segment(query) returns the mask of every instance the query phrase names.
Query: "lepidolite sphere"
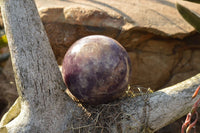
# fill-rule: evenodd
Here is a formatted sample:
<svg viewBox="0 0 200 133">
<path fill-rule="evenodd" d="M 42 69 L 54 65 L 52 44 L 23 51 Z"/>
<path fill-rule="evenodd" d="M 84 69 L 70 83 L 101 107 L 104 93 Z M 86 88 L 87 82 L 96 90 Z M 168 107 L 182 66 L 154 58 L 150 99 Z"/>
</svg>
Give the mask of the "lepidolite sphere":
<svg viewBox="0 0 200 133">
<path fill-rule="evenodd" d="M 62 74 L 64 81 L 67 86 L 69 90 L 80 102 L 95 105 L 109 102 L 120 97 L 124 93 L 127 88 L 131 70 L 130 64 L 130 60 L 126 51 L 118 42 L 111 38 L 105 36 L 99 35 L 91 35 L 93 36 L 88 36 L 81 39 L 75 42 L 69 49 L 65 55 L 62 66 Z"/>
</svg>

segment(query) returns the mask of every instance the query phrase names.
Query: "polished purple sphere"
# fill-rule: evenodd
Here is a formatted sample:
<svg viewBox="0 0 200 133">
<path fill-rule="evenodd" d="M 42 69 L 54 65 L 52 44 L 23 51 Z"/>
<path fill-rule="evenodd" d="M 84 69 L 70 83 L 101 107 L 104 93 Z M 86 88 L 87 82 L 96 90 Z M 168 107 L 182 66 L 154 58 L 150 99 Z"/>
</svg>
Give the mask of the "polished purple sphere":
<svg viewBox="0 0 200 133">
<path fill-rule="evenodd" d="M 130 60 L 126 51 L 117 41 L 109 37 L 104 36 L 100 35 L 92 35 L 83 38 L 75 42 L 69 49 L 65 55 L 62 66 L 62 74 L 64 81 L 72 95 L 76 97 L 80 102 L 95 105 L 109 102 L 114 100 L 120 97 L 124 93 L 127 88 L 130 75 L 131 71 Z"/>
</svg>

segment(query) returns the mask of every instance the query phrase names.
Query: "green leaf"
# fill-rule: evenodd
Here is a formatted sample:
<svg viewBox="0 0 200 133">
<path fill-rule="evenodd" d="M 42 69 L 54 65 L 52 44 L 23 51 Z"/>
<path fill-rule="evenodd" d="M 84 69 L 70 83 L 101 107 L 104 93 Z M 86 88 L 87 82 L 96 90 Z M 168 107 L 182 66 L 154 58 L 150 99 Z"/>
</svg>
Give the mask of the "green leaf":
<svg viewBox="0 0 200 133">
<path fill-rule="evenodd" d="M 179 12 L 186 21 L 190 24 L 199 32 L 200 32 L 200 17 L 185 7 L 181 5 L 178 3 L 176 3 L 176 6 Z"/>
<path fill-rule="evenodd" d="M 200 0 L 183 0 L 186 1 L 196 3 L 200 4 Z"/>
<path fill-rule="evenodd" d="M 6 35 L 4 35 L 0 37 L 0 48 L 6 47 L 8 43 Z"/>
</svg>

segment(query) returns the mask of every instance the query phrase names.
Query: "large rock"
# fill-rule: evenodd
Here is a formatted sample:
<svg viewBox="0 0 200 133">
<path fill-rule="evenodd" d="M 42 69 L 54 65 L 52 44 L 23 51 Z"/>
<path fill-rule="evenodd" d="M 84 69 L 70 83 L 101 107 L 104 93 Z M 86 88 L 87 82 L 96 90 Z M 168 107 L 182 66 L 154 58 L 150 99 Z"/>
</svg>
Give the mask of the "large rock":
<svg viewBox="0 0 200 133">
<path fill-rule="evenodd" d="M 85 0 L 81 1 L 77 0 L 71 1 L 48 0 L 48 2 L 43 0 L 36 0 L 40 15 L 43 22 L 56 57 L 59 64 L 61 64 L 65 53 L 72 43 L 84 36 L 95 34 L 107 35 L 119 41 L 127 50 L 132 60 L 132 77 L 129 83 L 145 87 L 149 87 L 156 90 L 162 87 L 172 85 L 196 74 L 200 71 L 198 65 L 194 63 L 199 60 L 198 55 L 200 52 L 198 49 L 193 53 L 193 49 L 199 48 L 198 45 L 195 45 L 193 39 L 196 42 L 200 41 L 200 35 L 194 32 L 194 29 L 186 22 L 182 18 L 177 11 L 173 0 L 168 0 L 164 1 L 156 0 L 151 1 L 147 0 L 134 1 L 130 0 L 129 1 L 119 0 L 118 1 L 112 0 L 107 1 L 101 0 Z M 186 4 L 196 11 L 200 11 L 197 5 Z"/>
<path fill-rule="evenodd" d="M 192 31 L 193 29 L 192 27 L 182 20 L 175 7 L 174 0 L 167 0 L 163 1 L 159 0 L 151 0 L 153 1 L 145 0 L 116 0 L 118 1 L 112 0 L 107 1 L 103 0 L 75 0 L 71 1 L 65 0 L 62 1 L 58 0 L 36 0 L 36 3 L 39 9 L 43 9 L 47 8 L 51 10 L 52 7 L 58 7 L 63 8 L 64 12 L 60 12 L 61 16 L 60 15 L 56 17 L 52 18 L 52 21 L 56 20 L 57 21 L 69 23 L 73 24 L 77 24 L 93 26 L 98 26 L 100 23 L 110 27 L 115 27 L 121 30 L 125 30 L 135 28 L 148 28 L 144 30 L 146 30 L 153 33 L 161 35 L 172 35 L 177 36 L 177 34 L 187 33 Z M 187 2 L 187 5 L 191 6 L 194 10 L 198 11 L 200 10 L 198 6 L 189 4 Z M 113 19 L 118 21 L 113 23 Z M 111 21 L 107 22 L 111 17 Z M 120 18 L 124 18 L 123 22 Z M 101 14 L 98 14 L 100 10 Z M 95 24 L 92 22 L 98 22 Z M 59 19 L 55 19 L 59 17 Z M 102 27 L 104 25 L 100 25 Z"/>
</svg>

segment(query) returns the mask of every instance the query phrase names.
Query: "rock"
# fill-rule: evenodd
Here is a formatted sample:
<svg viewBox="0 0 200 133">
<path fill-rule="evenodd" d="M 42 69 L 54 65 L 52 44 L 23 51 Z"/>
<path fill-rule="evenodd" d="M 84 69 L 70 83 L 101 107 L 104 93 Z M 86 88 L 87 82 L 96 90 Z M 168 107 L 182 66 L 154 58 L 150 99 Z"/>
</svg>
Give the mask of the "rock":
<svg viewBox="0 0 200 133">
<path fill-rule="evenodd" d="M 129 84 L 135 84 L 146 87 L 149 87 L 155 90 L 165 86 L 174 84 L 194 75 L 200 71 L 198 67 L 199 66 L 194 64 L 199 60 L 193 56 L 193 49 L 195 48 L 197 52 L 195 52 L 197 58 L 200 51 L 195 45 L 194 42 L 200 42 L 200 36 L 194 32 L 194 29 L 186 22 L 182 18 L 177 11 L 173 0 L 160 1 L 158 0 L 150 1 L 146 0 L 134 1 L 128 1 L 124 2 L 123 0 L 116 1 L 112 0 L 106 1 L 101 0 L 91 1 L 82 1 L 74 0 L 73 2 L 65 0 L 64 1 L 52 0 L 45 1 L 43 0 L 36 0 L 40 15 L 43 22 L 58 63 L 61 64 L 65 53 L 72 43 L 85 36 L 97 34 L 109 36 L 119 41 L 126 49 L 132 59 L 132 77 Z M 200 9 L 195 5 L 187 3 L 188 6 L 198 12 Z M 187 73 L 188 75 L 183 75 L 178 79 L 175 77 L 180 73 Z M 194 69 L 192 73 L 188 73 L 193 67 Z"/>
<path fill-rule="evenodd" d="M 195 70 L 200 71 L 200 54 L 199 50 L 195 50 L 193 53 L 192 57 L 193 57 L 191 60 L 191 62 L 192 66 Z"/>
<path fill-rule="evenodd" d="M 57 60 L 60 65 L 62 62 L 62 60 L 68 48 L 77 40 L 83 37 L 88 35 L 99 34 L 109 36 L 113 38 L 119 34 L 119 30 L 117 30 L 113 28 L 103 28 L 86 26 L 74 25 L 63 23 L 48 23 L 44 25 L 47 33 L 52 47 Z"/>
<path fill-rule="evenodd" d="M 66 51 L 72 43 L 81 38 L 88 35 L 96 34 L 100 34 L 108 36 L 115 38 L 120 32 L 120 29 L 118 29 L 124 22 L 124 20 L 120 15 L 116 14 L 109 14 L 97 8 L 90 7 L 90 8 L 84 6 L 78 7 L 80 6 L 68 6 L 70 7 L 60 8 L 41 8 L 40 11 L 40 15 L 43 22 L 49 38 L 53 49 L 59 64 L 62 62 L 62 59 Z"/>
<path fill-rule="evenodd" d="M 129 55 L 132 62 L 132 71 L 130 83 L 136 85 L 142 86 L 147 88 L 150 87 L 152 88 L 150 89 L 156 90 L 161 87 L 164 86 L 171 76 L 171 72 L 175 66 L 177 61 L 178 61 L 177 54 L 173 54 L 169 55 L 166 53 L 171 52 L 166 50 L 162 52 L 162 50 L 159 50 L 165 47 L 160 47 L 160 49 L 157 45 L 157 41 L 150 41 L 148 45 L 147 43 L 141 50 L 137 49 L 139 50 L 133 52 L 129 52 Z M 169 46 L 165 44 L 166 48 L 164 49 L 168 49 L 170 47 Z M 151 51 L 149 51 L 145 48 L 147 48 Z M 160 43 L 163 44 L 165 43 Z"/>
<path fill-rule="evenodd" d="M 193 70 L 191 70 L 191 71 L 179 73 L 173 75 L 169 81 L 165 86 L 168 87 L 166 86 L 171 86 L 182 81 L 192 77 L 193 76 L 199 73 L 199 71 Z"/>
<path fill-rule="evenodd" d="M 174 67 L 172 75 L 179 73 L 183 73 L 186 72 L 191 71 L 193 70 L 192 63 L 190 63 L 192 58 L 194 57 L 192 57 L 192 53 L 193 53 L 191 49 L 187 49 L 189 50 L 185 50 L 178 52 L 179 59 L 177 63 L 176 62 L 176 67 Z"/>
<path fill-rule="evenodd" d="M 60 15 L 51 18 L 51 23 L 56 21 L 63 22 L 73 24 L 77 24 L 95 26 L 103 26 L 114 27 L 119 29 L 123 31 L 126 31 L 130 29 L 134 29 L 143 28 L 147 31 L 151 32 L 158 35 L 180 37 L 182 37 L 194 30 L 188 23 L 184 21 L 177 11 L 173 0 L 160 1 L 158 0 L 150 1 L 146 0 L 134 1 L 128 1 L 120 0 L 116 1 L 112 0 L 106 1 L 102 0 L 90 1 L 83 0 L 85 1 L 74 0 L 73 2 L 65 0 L 61 1 L 57 0 L 36 0 L 36 3 L 39 9 L 46 10 L 51 10 L 51 16 L 55 16 L 53 14 L 58 10 L 52 11 L 52 8 L 59 7 Z M 190 8 L 198 12 L 200 10 L 198 6 L 193 4 L 187 3 Z M 61 13 L 61 8 L 63 8 L 63 13 Z"/>
<path fill-rule="evenodd" d="M 108 13 L 97 8 L 89 8 L 86 6 L 80 7 L 82 6 L 76 7 L 78 6 L 70 6 L 72 7 L 68 7 L 64 8 L 64 14 L 66 22 L 67 23 L 75 25 L 82 25 L 98 27 L 111 27 L 121 29 L 125 22 L 123 18 L 120 14 L 108 14 Z"/>
<path fill-rule="evenodd" d="M 94 7 L 82 6 L 83 5 L 77 6 L 73 6 L 73 5 L 68 7 L 62 8 L 44 8 L 40 10 L 40 14 L 42 21 L 46 23 L 55 21 L 58 23 L 65 23 L 75 25 L 81 25 L 99 27 L 111 27 L 119 29 L 121 29 L 125 22 L 124 18 L 119 14 L 109 14 L 106 12 Z"/>
<path fill-rule="evenodd" d="M 77 98 L 80 102 L 89 104 L 96 105 L 109 102 L 115 100 L 119 98 L 124 94 L 127 89 L 131 72 L 130 60 L 128 54 L 122 46 L 115 40 L 105 36 L 99 35 L 93 35 L 86 37 L 82 38 L 74 43 L 70 48 L 65 55 L 63 62 L 62 69 L 62 76 L 66 85 L 71 93 Z"/>
</svg>

